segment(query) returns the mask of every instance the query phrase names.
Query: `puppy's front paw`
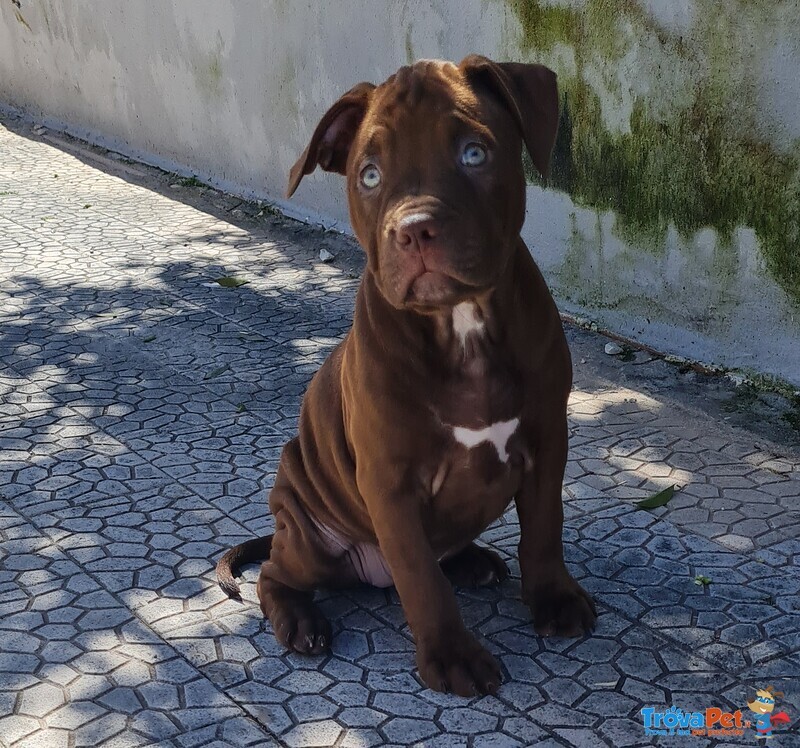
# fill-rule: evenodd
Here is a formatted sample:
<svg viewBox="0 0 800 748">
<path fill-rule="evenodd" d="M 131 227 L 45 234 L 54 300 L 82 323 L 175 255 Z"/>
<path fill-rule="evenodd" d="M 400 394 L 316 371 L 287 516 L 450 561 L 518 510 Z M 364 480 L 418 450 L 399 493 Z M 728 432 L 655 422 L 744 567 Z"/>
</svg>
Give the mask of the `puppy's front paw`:
<svg viewBox="0 0 800 748">
<path fill-rule="evenodd" d="M 563 567 L 558 572 L 536 580 L 523 596 L 531 609 L 536 633 L 542 636 L 567 637 L 579 637 L 594 630 L 597 615 L 595 606 L 591 597 L 571 576 Z"/>
<path fill-rule="evenodd" d="M 420 675 L 427 686 L 436 691 L 450 692 L 467 697 L 483 694 L 495 694 L 502 680 L 499 663 L 467 630 L 453 631 L 449 629 L 441 634 L 430 638 L 421 637 L 417 649 L 417 663 Z"/>
</svg>

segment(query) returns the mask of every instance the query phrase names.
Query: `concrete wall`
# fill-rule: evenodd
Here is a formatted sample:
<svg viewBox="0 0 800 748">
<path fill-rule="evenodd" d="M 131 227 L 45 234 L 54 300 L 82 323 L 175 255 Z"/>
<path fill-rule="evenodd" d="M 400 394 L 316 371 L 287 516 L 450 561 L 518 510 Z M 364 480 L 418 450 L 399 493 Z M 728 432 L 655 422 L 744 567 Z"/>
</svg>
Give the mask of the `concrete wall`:
<svg viewBox="0 0 800 748">
<path fill-rule="evenodd" d="M 559 73 L 565 108 L 549 187 L 531 182 L 525 236 L 565 310 L 584 315 L 666 351 L 709 362 L 776 374 L 800 385 L 800 29 L 798 0 L 187 0 L 82 2 L 67 0 L 0 0 L 0 100 L 97 142 L 174 169 L 182 169 L 237 193 L 281 200 L 288 172 L 321 114 L 339 94 L 360 80 L 381 81 L 403 63 L 421 57 L 459 58 L 473 51 L 500 59 L 543 61 Z M 289 209 L 297 215 L 347 222 L 341 179 L 320 173 L 305 181 Z"/>
</svg>

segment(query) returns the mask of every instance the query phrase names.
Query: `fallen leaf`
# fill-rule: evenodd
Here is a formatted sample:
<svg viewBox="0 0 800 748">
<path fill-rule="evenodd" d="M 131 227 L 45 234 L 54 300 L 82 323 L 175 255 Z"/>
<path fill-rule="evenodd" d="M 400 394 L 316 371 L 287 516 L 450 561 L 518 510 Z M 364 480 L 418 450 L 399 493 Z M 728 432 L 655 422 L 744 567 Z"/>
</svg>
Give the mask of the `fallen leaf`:
<svg viewBox="0 0 800 748">
<path fill-rule="evenodd" d="M 707 586 L 712 583 L 712 579 L 706 576 L 702 575 L 697 575 L 694 580 L 694 583 L 699 586 Z"/>
<path fill-rule="evenodd" d="M 236 409 L 239 413 L 243 412 L 247 409 L 246 408 L 245 404 L 242 402 L 237 405 Z"/>
<path fill-rule="evenodd" d="M 142 338 L 142 342 L 147 343 L 151 342 L 155 340 L 156 340 L 156 335 L 150 335 Z"/>
<path fill-rule="evenodd" d="M 644 509 L 650 509 L 660 507 L 666 505 L 672 498 L 675 492 L 675 486 L 673 485 L 655 494 L 644 500 L 637 502 L 637 507 Z"/>
<path fill-rule="evenodd" d="M 256 333 L 242 333 L 238 335 L 239 340 L 246 342 L 266 342 L 267 339 L 263 336 Z"/>
<path fill-rule="evenodd" d="M 230 368 L 227 364 L 216 368 L 209 372 L 204 376 L 204 381 L 218 376 L 228 370 Z"/>
<path fill-rule="evenodd" d="M 215 279 L 215 282 L 221 286 L 227 288 L 235 288 L 244 285 L 250 281 L 239 278 L 226 276 L 219 278 Z"/>
</svg>

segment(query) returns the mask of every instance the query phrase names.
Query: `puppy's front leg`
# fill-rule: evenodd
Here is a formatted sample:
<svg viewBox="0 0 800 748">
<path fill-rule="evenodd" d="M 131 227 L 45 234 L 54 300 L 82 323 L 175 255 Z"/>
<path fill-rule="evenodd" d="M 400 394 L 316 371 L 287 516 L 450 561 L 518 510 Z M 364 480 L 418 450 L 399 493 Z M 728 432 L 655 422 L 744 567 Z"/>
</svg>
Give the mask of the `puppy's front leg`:
<svg viewBox="0 0 800 748">
<path fill-rule="evenodd" d="M 421 500 L 404 495 L 378 494 L 377 489 L 367 492 L 373 500 L 367 502 L 381 550 L 388 564 L 406 616 L 414 636 L 417 649 L 417 665 L 422 679 L 432 689 L 466 696 L 496 692 L 501 680 L 499 665 L 493 656 L 466 629 L 458 609 L 453 589 L 443 573 L 430 545 L 421 520 Z"/>
<path fill-rule="evenodd" d="M 572 577 L 564 565 L 562 536 L 563 524 L 562 485 L 567 456 L 568 440 L 566 418 L 563 424 L 537 441 L 541 446 L 535 450 L 533 469 L 525 474 L 522 487 L 515 499 L 520 523 L 521 535 L 519 550 L 523 597 L 530 607 L 537 633 L 544 636 L 576 637 L 593 629 L 596 618 L 596 611 L 592 599 Z"/>
</svg>

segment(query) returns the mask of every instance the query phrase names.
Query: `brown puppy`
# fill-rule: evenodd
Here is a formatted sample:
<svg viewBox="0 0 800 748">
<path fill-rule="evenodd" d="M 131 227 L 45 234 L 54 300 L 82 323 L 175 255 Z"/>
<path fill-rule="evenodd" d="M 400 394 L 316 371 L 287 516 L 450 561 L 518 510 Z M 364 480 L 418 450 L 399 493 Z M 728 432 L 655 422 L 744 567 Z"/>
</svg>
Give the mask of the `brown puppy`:
<svg viewBox="0 0 800 748">
<path fill-rule="evenodd" d="M 555 74 L 540 65 L 498 64 L 474 55 L 458 64 L 426 60 L 401 69 L 379 87 L 363 82 L 345 94 L 323 117 L 290 176 L 289 196 L 317 166 L 346 175 L 352 226 L 369 260 L 358 291 L 353 327 L 311 381 L 303 403 L 298 436 L 286 444 L 269 501 L 276 533 L 232 548 L 217 565 L 220 583 L 232 596 L 239 593 L 232 575 L 242 563 L 266 557 L 257 585 L 261 607 L 282 644 L 299 652 L 318 653 L 330 646 L 330 627 L 312 600 L 315 587 L 358 584 L 395 585 L 416 642 L 419 673 L 431 688 L 467 695 L 496 691 L 501 679 L 497 662 L 464 627 L 450 583 L 482 584 L 500 581 L 508 572 L 498 555 L 471 542 L 515 500 L 521 525 L 520 556 L 523 594 L 540 635 L 577 636 L 592 628 L 596 616 L 591 599 L 572 578 L 563 564 L 561 489 L 567 453 L 566 403 L 571 386 L 571 360 L 556 306 L 520 234 L 525 214 L 525 181 L 521 156 L 523 142 L 536 168 L 545 174 L 556 134 L 558 111 Z"/>
</svg>

